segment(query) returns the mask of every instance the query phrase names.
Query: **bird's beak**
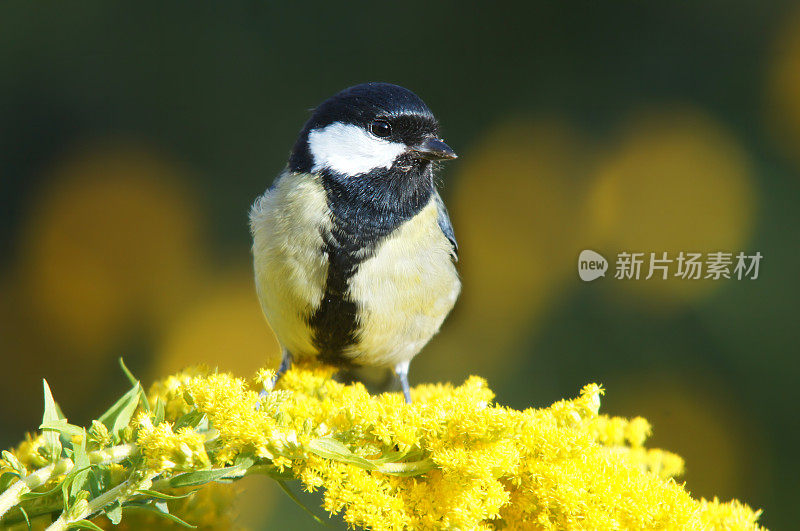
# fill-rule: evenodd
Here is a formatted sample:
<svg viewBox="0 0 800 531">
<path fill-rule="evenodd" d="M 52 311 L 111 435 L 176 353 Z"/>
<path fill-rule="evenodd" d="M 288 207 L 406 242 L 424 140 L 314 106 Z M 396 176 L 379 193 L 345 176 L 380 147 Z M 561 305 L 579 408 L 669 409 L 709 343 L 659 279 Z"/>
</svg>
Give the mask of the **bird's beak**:
<svg viewBox="0 0 800 531">
<path fill-rule="evenodd" d="M 441 160 L 449 160 L 457 158 L 456 153 L 445 143 L 441 140 L 434 138 L 428 138 L 420 144 L 411 149 L 411 151 L 421 158 L 434 161 Z"/>
</svg>

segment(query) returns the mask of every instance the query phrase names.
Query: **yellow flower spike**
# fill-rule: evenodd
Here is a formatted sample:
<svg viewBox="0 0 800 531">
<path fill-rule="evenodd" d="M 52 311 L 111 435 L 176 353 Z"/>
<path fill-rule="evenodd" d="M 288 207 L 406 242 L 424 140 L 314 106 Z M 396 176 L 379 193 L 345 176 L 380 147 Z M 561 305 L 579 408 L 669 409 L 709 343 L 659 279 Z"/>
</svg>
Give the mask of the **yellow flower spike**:
<svg viewBox="0 0 800 531">
<path fill-rule="evenodd" d="M 762 511 L 754 511 L 747 505 L 735 500 L 725 503 L 721 502 L 715 497 L 711 502 L 704 499 L 700 500 L 700 507 L 701 517 L 705 525 L 713 529 L 745 529 L 757 527 L 757 520 Z"/>
<path fill-rule="evenodd" d="M 211 463 L 204 447 L 205 436 L 189 428 L 181 428 L 175 433 L 171 424 L 166 422 L 154 426 L 148 414 L 142 413 L 137 419 L 138 428 L 137 445 L 148 467 L 152 470 L 160 472 L 167 470 L 187 470 L 207 468 Z"/>
<path fill-rule="evenodd" d="M 631 446 L 636 447 L 643 446 L 644 442 L 652 434 L 652 429 L 648 421 L 641 417 L 635 417 L 628 422 L 625 427 L 625 437 Z"/>
<path fill-rule="evenodd" d="M 576 402 L 582 405 L 586 410 L 586 414 L 590 416 L 595 416 L 598 414 L 601 402 L 600 398 L 605 392 L 603 388 L 596 384 L 592 383 L 584 386 L 581 390 L 580 397 Z"/>
<path fill-rule="evenodd" d="M 26 433 L 24 441 L 15 449 L 11 453 L 16 457 L 19 462 L 29 468 L 34 468 L 41 467 L 47 464 L 47 460 L 40 454 L 39 449 L 43 447 L 45 443 L 44 435 L 36 434 Z"/>
<path fill-rule="evenodd" d="M 323 490 L 323 508 L 353 526 L 379 530 L 448 528 L 461 529 L 729 529 L 758 530 L 758 513 L 738 502 L 694 500 L 673 478 L 683 471 L 683 459 L 672 453 L 644 446 L 652 428 L 645 419 L 612 417 L 599 413 L 603 388 L 592 383 L 584 387 L 576 399 L 558 401 L 550 407 L 518 411 L 493 403 L 494 395 L 483 378 L 471 377 L 463 385 L 425 384 L 412 389 L 413 403 L 406 405 L 398 393 L 370 396 L 361 384 L 345 385 L 332 380 L 333 369 L 304 362 L 289 370 L 266 397 L 258 397 L 258 384 L 272 378 L 270 371 L 259 372 L 252 383 L 226 374 L 193 368 L 154 384 L 148 396 L 150 411 L 140 411 L 124 430 L 136 434 L 135 449 L 141 459 L 108 461 L 104 466 L 119 492 L 133 492 L 122 488 L 134 478 L 154 478 L 153 487 L 172 492 L 171 478 L 183 471 L 196 478 L 237 477 L 245 473 L 290 474 L 299 480 L 306 491 Z M 30 436 L 12 455 L 30 471 L 38 466 L 41 436 Z M 41 489 L 50 489 L 67 476 L 61 472 L 43 483 Z M 193 524 L 202 521 L 202 505 L 195 505 Z M 100 439 L 102 428 L 96 425 L 89 441 Z M 96 451 L 113 453 L 114 447 Z"/>
<path fill-rule="evenodd" d="M 254 379 L 257 383 L 262 383 L 265 381 L 271 381 L 275 376 L 277 372 L 273 369 L 269 369 L 263 368 L 258 370 Z"/>
</svg>

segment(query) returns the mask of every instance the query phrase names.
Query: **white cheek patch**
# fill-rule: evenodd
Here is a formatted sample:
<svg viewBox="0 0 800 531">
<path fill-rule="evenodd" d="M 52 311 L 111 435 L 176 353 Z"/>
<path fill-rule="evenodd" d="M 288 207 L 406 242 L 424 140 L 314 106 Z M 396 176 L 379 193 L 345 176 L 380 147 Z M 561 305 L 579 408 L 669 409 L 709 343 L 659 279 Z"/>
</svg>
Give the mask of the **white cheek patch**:
<svg viewBox="0 0 800 531">
<path fill-rule="evenodd" d="M 313 172 L 326 168 L 347 175 L 354 175 L 364 173 L 376 168 L 389 168 L 397 157 L 408 148 L 403 144 L 377 138 L 357 125 L 337 122 L 323 128 L 310 131 L 308 138 L 309 149 L 313 159 Z"/>
</svg>

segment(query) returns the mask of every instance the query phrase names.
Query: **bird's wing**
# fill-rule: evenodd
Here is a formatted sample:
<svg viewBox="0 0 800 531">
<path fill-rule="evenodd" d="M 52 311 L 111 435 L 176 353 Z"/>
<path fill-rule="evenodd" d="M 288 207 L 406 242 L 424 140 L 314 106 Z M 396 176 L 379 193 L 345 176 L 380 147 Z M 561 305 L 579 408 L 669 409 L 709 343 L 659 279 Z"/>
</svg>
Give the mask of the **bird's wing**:
<svg viewBox="0 0 800 531">
<path fill-rule="evenodd" d="M 453 228 L 446 208 L 438 192 L 439 191 L 434 191 L 434 200 L 436 204 L 438 213 L 438 224 L 443 233 L 447 238 L 452 246 L 452 250 L 451 254 L 453 261 L 458 261 L 458 245 L 455 237 Z"/>
</svg>

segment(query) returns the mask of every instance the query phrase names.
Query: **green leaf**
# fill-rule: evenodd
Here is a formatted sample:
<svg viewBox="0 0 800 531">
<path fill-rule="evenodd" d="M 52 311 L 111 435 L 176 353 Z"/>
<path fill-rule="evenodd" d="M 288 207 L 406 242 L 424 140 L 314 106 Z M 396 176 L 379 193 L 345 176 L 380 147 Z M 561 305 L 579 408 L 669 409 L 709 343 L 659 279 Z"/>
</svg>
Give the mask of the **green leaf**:
<svg viewBox="0 0 800 531">
<path fill-rule="evenodd" d="M 77 493 L 81 491 L 86 483 L 91 468 L 91 464 L 86 449 L 86 433 L 83 429 L 80 444 L 73 444 L 73 454 L 74 468 L 75 472 L 70 489 L 70 497 L 74 499 Z"/>
<path fill-rule="evenodd" d="M 122 518 L 122 506 L 119 500 L 115 500 L 115 501 L 105 508 L 104 512 L 111 522 L 115 526 L 119 524 Z"/>
<path fill-rule="evenodd" d="M 163 422 L 165 417 L 165 404 L 163 400 L 159 397 L 156 402 L 155 412 L 154 417 L 153 424 L 156 426 Z"/>
<path fill-rule="evenodd" d="M 61 483 L 49 490 L 42 492 L 29 492 L 21 495 L 20 498 L 21 501 L 26 501 L 44 497 L 54 494 L 61 489 Z"/>
<path fill-rule="evenodd" d="M 421 463 L 411 463 L 411 466 L 406 469 L 403 469 L 403 465 L 407 463 L 388 463 L 379 468 L 380 473 L 401 477 L 411 477 L 420 475 L 428 472 L 436 468 L 436 464 L 431 461 Z M 398 465 L 396 469 L 391 469 L 393 464 Z"/>
<path fill-rule="evenodd" d="M 107 410 L 99 419 L 109 430 L 114 436 L 118 436 L 119 432 L 123 430 L 128 424 L 139 403 L 141 387 L 138 382 L 133 387 Z"/>
<path fill-rule="evenodd" d="M 337 461 L 355 465 L 368 470 L 373 470 L 377 469 L 377 465 L 373 462 L 353 454 L 344 444 L 332 438 L 327 437 L 312 440 L 309 445 L 309 450 L 313 453 L 321 457 Z"/>
<path fill-rule="evenodd" d="M 135 509 L 140 509 L 152 512 L 157 514 L 187 528 L 197 528 L 197 526 L 190 524 L 176 516 L 169 513 L 166 513 L 155 507 L 148 505 L 144 505 L 136 504 L 134 505 L 129 505 L 130 508 Z"/>
<path fill-rule="evenodd" d="M 378 458 L 369 460 L 377 465 L 379 465 L 396 462 L 406 457 L 407 452 L 397 451 L 392 451 L 385 454 Z"/>
<path fill-rule="evenodd" d="M 21 464 L 14 454 L 6 450 L 3 450 L 1 455 L 3 460 L 12 468 L 19 477 L 23 477 L 28 472 L 25 466 Z"/>
<path fill-rule="evenodd" d="M 205 418 L 205 414 L 201 412 L 194 410 L 187 413 L 182 416 L 176 421 L 173 430 L 177 431 L 181 428 L 186 427 L 197 428 Z"/>
<path fill-rule="evenodd" d="M 55 409 L 56 413 L 58 416 L 58 418 L 66 420 L 66 416 L 61 409 L 60 405 L 56 402 L 55 405 Z"/>
<path fill-rule="evenodd" d="M 165 500 L 175 500 L 185 498 L 190 496 L 199 490 L 199 489 L 194 490 L 184 494 L 178 495 L 172 495 L 163 493 L 158 491 L 146 489 L 139 489 L 137 492 L 145 496 Z"/>
<path fill-rule="evenodd" d="M 234 466 L 246 470 L 255 464 L 256 460 L 252 453 L 245 453 L 238 455 L 234 461 Z"/>
<path fill-rule="evenodd" d="M 18 506 L 19 511 L 21 512 L 26 523 L 28 531 L 32 530 L 31 529 L 31 525 L 30 520 L 26 511 L 20 506 Z"/>
<path fill-rule="evenodd" d="M 72 522 L 67 525 L 67 529 L 72 529 L 76 528 L 89 529 L 96 531 L 105 531 L 95 524 L 87 520 L 82 520 L 80 521 Z"/>
<path fill-rule="evenodd" d="M 276 479 L 277 482 L 286 494 L 299 506 L 303 509 L 316 521 L 320 524 L 327 527 L 327 524 L 309 508 L 291 491 L 286 483 L 282 480 Z"/>
<path fill-rule="evenodd" d="M 19 472 L 6 471 L 0 475 L 0 493 L 4 492 L 11 484 L 15 483 L 17 478 L 21 478 L 22 476 Z"/>
<path fill-rule="evenodd" d="M 140 391 L 140 401 L 144 410 L 148 412 L 150 411 L 149 404 L 146 394 L 140 384 L 140 382 L 132 373 L 128 368 L 124 362 L 123 358 L 121 356 L 118 361 L 124 373 L 128 379 L 132 386 L 139 385 Z"/>
<path fill-rule="evenodd" d="M 67 436 L 69 438 L 81 435 L 84 430 L 83 428 L 69 423 L 64 419 L 58 419 L 58 420 L 43 422 L 38 428 L 44 431 L 54 431 Z"/>
<path fill-rule="evenodd" d="M 44 399 L 44 411 L 42 420 L 42 424 L 46 424 L 49 422 L 54 422 L 60 420 L 64 416 L 59 414 L 59 411 L 56 405 L 47 381 L 43 379 Z M 60 457 L 62 449 L 58 431 L 44 431 L 45 444 L 50 458 L 53 462 Z"/>
<path fill-rule="evenodd" d="M 124 362 L 123 358 L 119 356 L 118 362 L 122 370 L 128 379 L 131 385 L 135 386 L 135 385 L 139 384 L 139 380 L 133 375 Z"/>
<path fill-rule="evenodd" d="M 224 468 L 200 471 L 187 472 L 171 478 L 169 483 L 171 487 L 182 487 L 197 486 L 221 479 L 227 476 L 234 476 L 243 472 L 242 468 L 238 466 Z"/>
<path fill-rule="evenodd" d="M 66 481 L 61 481 L 60 486 L 62 495 L 61 497 L 63 504 L 64 511 L 68 510 L 70 505 L 69 501 L 69 483 Z"/>
<path fill-rule="evenodd" d="M 100 495 L 104 492 L 112 487 L 112 479 L 110 470 L 106 467 L 92 467 L 90 470 L 86 485 L 92 496 L 90 497 L 94 498 Z"/>
</svg>

